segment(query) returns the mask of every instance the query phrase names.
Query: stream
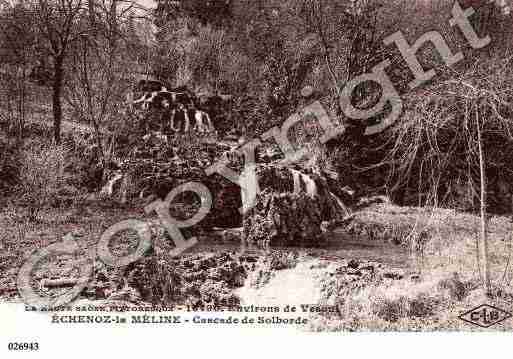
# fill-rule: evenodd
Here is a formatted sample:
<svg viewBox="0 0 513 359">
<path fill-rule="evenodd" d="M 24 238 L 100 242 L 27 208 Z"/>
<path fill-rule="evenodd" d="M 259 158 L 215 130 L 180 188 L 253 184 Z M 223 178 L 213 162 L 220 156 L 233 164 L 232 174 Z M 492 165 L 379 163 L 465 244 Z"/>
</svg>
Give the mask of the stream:
<svg viewBox="0 0 513 359">
<path fill-rule="evenodd" d="M 320 282 L 323 277 L 336 272 L 338 266 L 344 261 L 355 260 L 359 262 L 373 262 L 382 264 L 388 267 L 406 271 L 411 267 L 411 258 L 408 248 L 396 244 L 351 238 L 335 231 L 331 233 L 328 241 L 320 247 L 273 247 L 267 250 L 250 248 L 245 250 L 247 254 L 268 254 L 272 252 L 281 252 L 297 254 L 301 259 L 295 267 L 275 271 L 268 283 L 258 288 L 254 288 L 248 279 L 243 287 L 234 292 L 240 299 L 242 305 L 283 306 L 287 304 L 299 306 L 306 304 L 319 304 L 321 300 Z M 234 243 L 222 244 L 206 239 L 200 239 L 200 243 L 189 250 L 192 253 L 222 252 L 226 251 L 235 252 L 240 251 L 240 245 Z"/>
<path fill-rule="evenodd" d="M 262 254 L 273 252 L 279 252 L 296 253 L 300 255 L 305 255 L 309 257 L 332 262 L 336 262 L 344 259 L 349 260 L 354 259 L 378 262 L 392 267 L 406 269 L 410 267 L 410 252 L 407 247 L 385 242 L 351 238 L 335 230 L 331 233 L 328 241 L 320 246 L 303 247 L 297 246 L 274 246 L 269 249 L 261 249 L 250 247 L 245 250 L 249 253 Z M 240 243 L 220 243 L 220 241 L 206 237 L 199 238 L 199 243 L 187 251 L 187 253 L 225 252 L 223 251 L 236 252 L 241 250 Z"/>
</svg>

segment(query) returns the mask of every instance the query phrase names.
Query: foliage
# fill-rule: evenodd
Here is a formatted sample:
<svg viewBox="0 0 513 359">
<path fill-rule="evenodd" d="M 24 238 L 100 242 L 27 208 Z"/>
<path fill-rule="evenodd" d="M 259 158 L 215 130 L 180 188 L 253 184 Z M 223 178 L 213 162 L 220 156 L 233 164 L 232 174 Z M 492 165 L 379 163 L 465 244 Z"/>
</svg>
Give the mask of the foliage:
<svg viewBox="0 0 513 359">
<path fill-rule="evenodd" d="M 20 173 L 21 155 L 19 146 L 13 141 L 0 137 L 0 153 L 2 154 L 0 157 L 0 194 L 6 194 L 13 190 L 18 183 Z"/>
<path fill-rule="evenodd" d="M 36 220 L 38 211 L 45 207 L 56 203 L 58 196 L 67 190 L 64 169 L 67 149 L 63 146 L 49 145 L 40 145 L 39 148 L 35 147 L 23 151 L 20 172 L 20 201 L 26 205 L 29 209 L 31 218 Z"/>
</svg>

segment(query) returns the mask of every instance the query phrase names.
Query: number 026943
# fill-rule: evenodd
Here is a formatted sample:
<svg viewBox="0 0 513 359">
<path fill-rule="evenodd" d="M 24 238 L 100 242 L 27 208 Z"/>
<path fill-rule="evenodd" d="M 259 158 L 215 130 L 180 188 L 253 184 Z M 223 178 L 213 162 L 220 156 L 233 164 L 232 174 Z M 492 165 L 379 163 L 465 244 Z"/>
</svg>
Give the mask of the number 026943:
<svg viewBox="0 0 513 359">
<path fill-rule="evenodd" d="M 37 342 L 10 342 L 8 345 L 8 350 L 11 351 L 38 351 L 39 349 L 39 343 Z"/>
</svg>

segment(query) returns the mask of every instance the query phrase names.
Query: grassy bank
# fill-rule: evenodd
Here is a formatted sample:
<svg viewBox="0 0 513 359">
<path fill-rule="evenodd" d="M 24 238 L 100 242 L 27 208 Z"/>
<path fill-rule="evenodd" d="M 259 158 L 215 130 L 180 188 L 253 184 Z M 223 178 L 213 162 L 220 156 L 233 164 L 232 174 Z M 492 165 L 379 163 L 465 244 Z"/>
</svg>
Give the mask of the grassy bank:
<svg viewBox="0 0 513 359">
<path fill-rule="evenodd" d="M 490 219 L 489 237 L 490 261 L 493 293 L 491 297 L 486 296 L 482 288 L 482 276 L 477 265 L 476 247 L 479 219 L 474 215 L 443 209 L 397 207 L 392 205 L 378 205 L 357 213 L 347 230 L 370 239 L 391 241 L 410 247 L 414 274 L 388 278 L 376 274 L 366 277 L 363 282 L 349 283 L 343 275 L 331 281 L 326 292 L 331 292 L 331 300 L 339 307 L 339 315 L 321 318 L 314 322 L 312 330 L 394 330 L 420 331 L 441 330 L 487 330 L 461 321 L 458 316 L 471 309 L 483 304 L 495 305 L 509 312 L 513 303 L 512 272 L 510 264 L 511 254 L 511 223 L 508 217 L 494 217 Z M 510 330 L 513 324 L 507 320 L 488 330 Z"/>
</svg>

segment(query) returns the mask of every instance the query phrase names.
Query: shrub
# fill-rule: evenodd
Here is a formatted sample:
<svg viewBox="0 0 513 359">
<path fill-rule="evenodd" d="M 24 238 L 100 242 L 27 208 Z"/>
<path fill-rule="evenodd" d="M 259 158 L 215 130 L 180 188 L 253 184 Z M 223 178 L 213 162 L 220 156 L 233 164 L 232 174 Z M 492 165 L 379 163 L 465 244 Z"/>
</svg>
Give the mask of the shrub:
<svg viewBox="0 0 513 359">
<path fill-rule="evenodd" d="M 18 183 L 19 179 L 19 170 L 21 161 L 21 157 L 20 150 L 19 146 L 11 141 L 4 139 L 0 138 L 0 154 L 1 152 L 0 161 L 0 195 L 6 194 Z"/>
<path fill-rule="evenodd" d="M 378 298 L 374 303 L 374 310 L 376 315 L 380 318 L 386 321 L 391 322 L 397 322 L 401 318 L 406 317 L 407 309 L 406 311 L 407 299 L 402 296 L 395 300 L 384 298 Z"/>
<path fill-rule="evenodd" d="M 23 151 L 20 172 L 20 186 L 22 198 L 22 202 L 28 206 L 30 211 L 30 215 L 34 220 L 38 210 L 43 207 L 55 204 L 55 201 L 62 192 L 66 184 L 64 172 L 64 167 L 67 150 L 64 146 L 44 145 L 39 146 L 35 146 Z"/>
</svg>

